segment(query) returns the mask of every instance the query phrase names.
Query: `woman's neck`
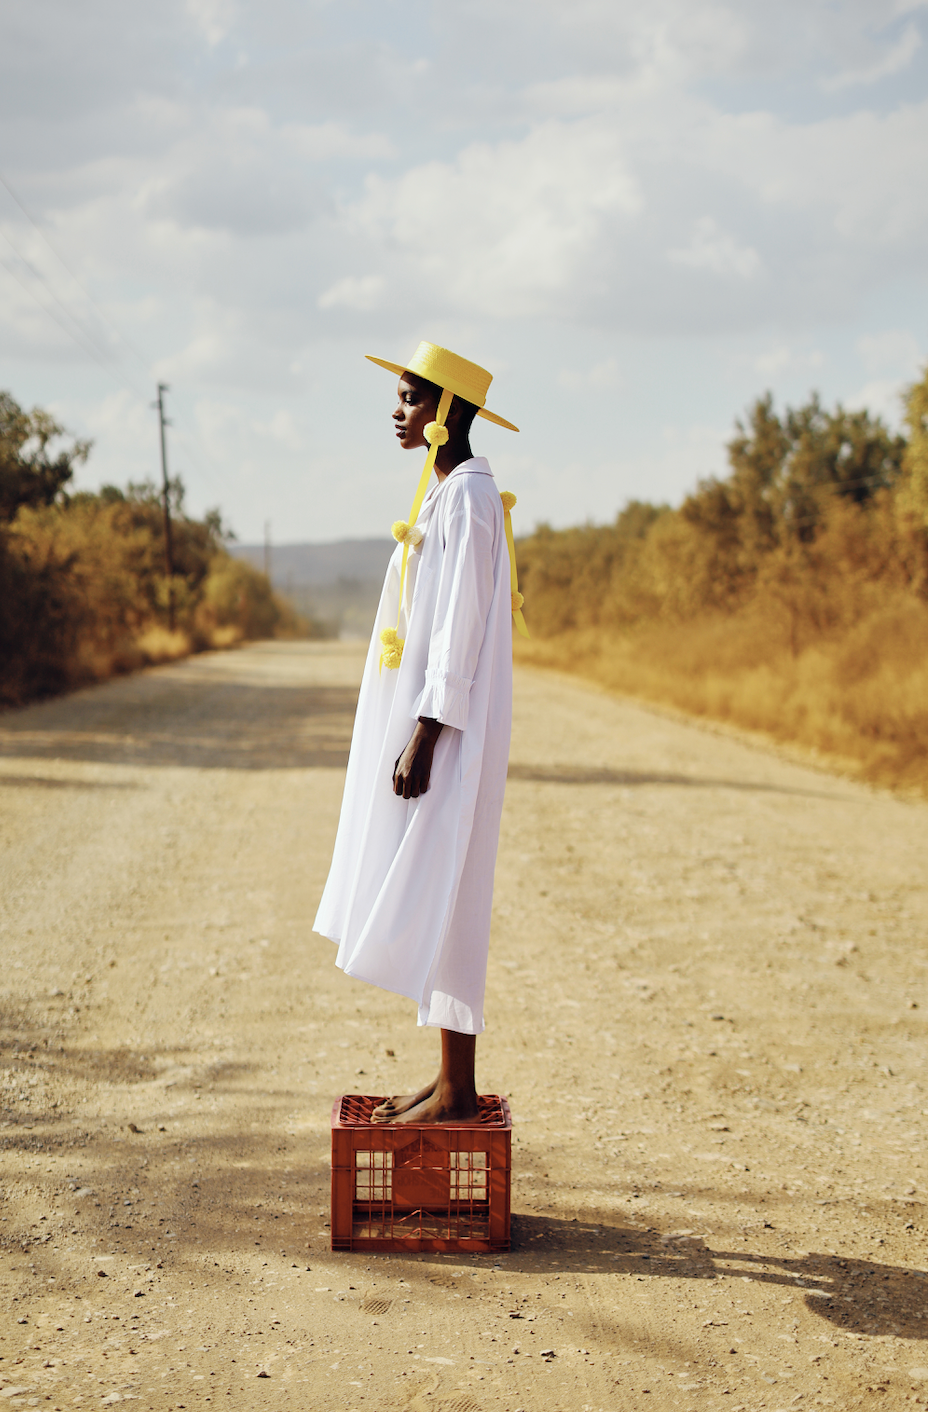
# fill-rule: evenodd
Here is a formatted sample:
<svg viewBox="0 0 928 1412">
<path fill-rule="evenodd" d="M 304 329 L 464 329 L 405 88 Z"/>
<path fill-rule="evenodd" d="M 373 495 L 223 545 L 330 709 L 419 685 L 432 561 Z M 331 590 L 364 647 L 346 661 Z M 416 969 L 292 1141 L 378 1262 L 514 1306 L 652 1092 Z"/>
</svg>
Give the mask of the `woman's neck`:
<svg viewBox="0 0 928 1412">
<path fill-rule="evenodd" d="M 439 448 L 435 463 L 435 468 L 438 479 L 442 481 L 458 466 L 473 457 L 473 453 L 469 443 L 469 438 L 465 436 L 459 439 L 451 438 L 446 444 Z"/>
</svg>

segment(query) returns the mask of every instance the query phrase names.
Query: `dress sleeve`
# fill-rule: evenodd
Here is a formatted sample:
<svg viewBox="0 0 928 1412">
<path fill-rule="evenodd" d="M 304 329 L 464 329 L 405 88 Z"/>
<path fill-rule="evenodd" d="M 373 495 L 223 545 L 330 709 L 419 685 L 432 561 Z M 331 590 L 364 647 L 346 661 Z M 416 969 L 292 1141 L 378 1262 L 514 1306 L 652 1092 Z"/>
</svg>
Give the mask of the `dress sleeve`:
<svg viewBox="0 0 928 1412">
<path fill-rule="evenodd" d="M 431 632 L 424 689 L 412 708 L 413 717 L 430 717 L 458 729 L 466 729 L 470 692 L 494 594 L 494 571 L 497 528 L 484 517 L 488 507 L 477 504 L 466 494 L 457 494 L 448 506 L 443 521 L 444 547 Z"/>
</svg>

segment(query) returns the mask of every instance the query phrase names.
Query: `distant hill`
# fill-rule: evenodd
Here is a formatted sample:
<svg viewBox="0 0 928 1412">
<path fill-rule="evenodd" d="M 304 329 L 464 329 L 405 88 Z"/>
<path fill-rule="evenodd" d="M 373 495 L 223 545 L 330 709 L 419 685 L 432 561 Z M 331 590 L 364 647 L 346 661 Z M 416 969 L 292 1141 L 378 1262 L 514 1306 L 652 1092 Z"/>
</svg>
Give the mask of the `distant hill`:
<svg viewBox="0 0 928 1412">
<path fill-rule="evenodd" d="M 393 539 L 346 540 L 330 543 L 304 543 L 272 545 L 270 552 L 270 576 L 274 588 L 288 599 L 298 611 L 323 621 L 335 637 L 366 638 L 370 632 L 388 561 L 395 547 Z M 264 545 L 237 544 L 230 547 L 231 554 L 263 569 L 265 560 Z"/>
</svg>

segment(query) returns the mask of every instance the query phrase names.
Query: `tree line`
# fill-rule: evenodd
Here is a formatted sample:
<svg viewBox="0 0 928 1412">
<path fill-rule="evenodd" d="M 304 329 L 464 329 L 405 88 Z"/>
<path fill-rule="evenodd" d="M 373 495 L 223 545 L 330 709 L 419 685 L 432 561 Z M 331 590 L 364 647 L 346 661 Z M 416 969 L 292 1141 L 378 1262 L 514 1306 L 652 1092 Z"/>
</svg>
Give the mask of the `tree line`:
<svg viewBox="0 0 928 1412">
<path fill-rule="evenodd" d="M 71 489 L 75 468 L 89 457 L 91 442 L 69 438 L 64 427 L 43 409 L 24 410 L 9 393 L 0 392 L 0 703 L 17 704 L 138 667 L 244 639 L 319 633 L 319 626 L 300 619 L 273 592 L 265 575 L 228 553 L 229 536 L 216 509 L 198 520 L 185 512 L 183 482 L 174 478 L 169 489 L 173 528 L 173 577 L 166 576 L 162 504 L 158 489 L 148 481 L 121 488 L 107 484 L 96 493 Z M 173 600 L 174 632 L 168 629 L 169 598 Z"/>
<path fill-rule="evenodd" d="M 676 508 L 634 500 L 611 523 L 555 531 L 543 525 L 519 545 L 520 581 L 535 642 L 524 655 L 592 675 L 617 687 L 860 760 L 875 778 L 928 781 L 928 370 L 904 395 L 904 432 L 896 433 L 867 411 L 828 410 L 815 395 L 802 406 L 778 411 L 769 392 L 755 401 L 727 444 L 728 473 L 702 481 Z"/>
</svg>

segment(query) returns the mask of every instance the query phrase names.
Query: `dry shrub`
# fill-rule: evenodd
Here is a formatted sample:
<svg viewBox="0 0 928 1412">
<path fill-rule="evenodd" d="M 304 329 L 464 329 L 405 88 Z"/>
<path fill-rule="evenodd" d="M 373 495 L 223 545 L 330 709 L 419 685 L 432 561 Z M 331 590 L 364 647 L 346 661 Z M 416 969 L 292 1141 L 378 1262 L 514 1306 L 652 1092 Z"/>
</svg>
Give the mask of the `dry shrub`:
<svg viewBox="0 0 928 1412">
<path fill-rule="evenodd" d="M 203 583 L 195 618 L 198 629 L 214 642 L 216 632 L 234 625 L 241 638 L 252 640 L 273 637 L 282 617 L 281 605 L 271 591 L 267 578 L 246 561 L 224 555 L 213 560 Z"/>
<path fill-rule="evenodd" d="M 40 507 L 21 506 L 12 521 L 0 527 L 0 703 L 17 704 L 154 663 L 172 661 L 199 649 L 230 646 L 244 639 L 286 636 L 321 636 L 320 626 L 300 618 L 274 593 L 265 575 L 225 551 L 217 516 L 196 522 L 177 511 L 174 520 L 175 573 L 169 583 L 164 571 L 162 508 L 152 488 L 144 485 L 122 492 L 111 487 L 98 494 L 81 494 Z M 174 612 L 175 630 L 168 628 L 169 590 Z"/>
<path fill-rule="evenodd" d="M 136 640 L 135 647 L 146 664 L 155 665 L 181 659 L 189 655 L 194 647 L 187 632 L 175 629 L 173 632 L 161 625 L 153 625 L 140 634 Z"/>
<path fill-rule="evenodd" d="M 755 405 L 749 434 L 742 427 L 731 445 L 732 476 L 703 484 L 677 511 L 634 504 L 611 526 L 554 532 L 544 527 L 519 547 L 531 642 L 516 641 L 518 659 L 586 675 L 607 687 L 801 745 L 843 760 L 870 780 L 928 790 L 928 458 L 928 374 L 908 395 L 909 442 L 893 437 L 865 414 L 824 413 L 816 401 L 778 420 L 768 397 Z"/>
<path fill-rule="evenodd" d="M 873 782 L 928 789 L 928 605 L 910 599 L 888 604 L 844 634 L 795 654 L 777 627 L 768 633 L 754 614 L 679 624 L 661 624 L 619 636 L 599 627 L 553 638 L 517 643 L 518 660 L 578 673 L 622 693 L 674 706 L 693 715 L 721 721 L 840 758 Z"/>
</svg>

